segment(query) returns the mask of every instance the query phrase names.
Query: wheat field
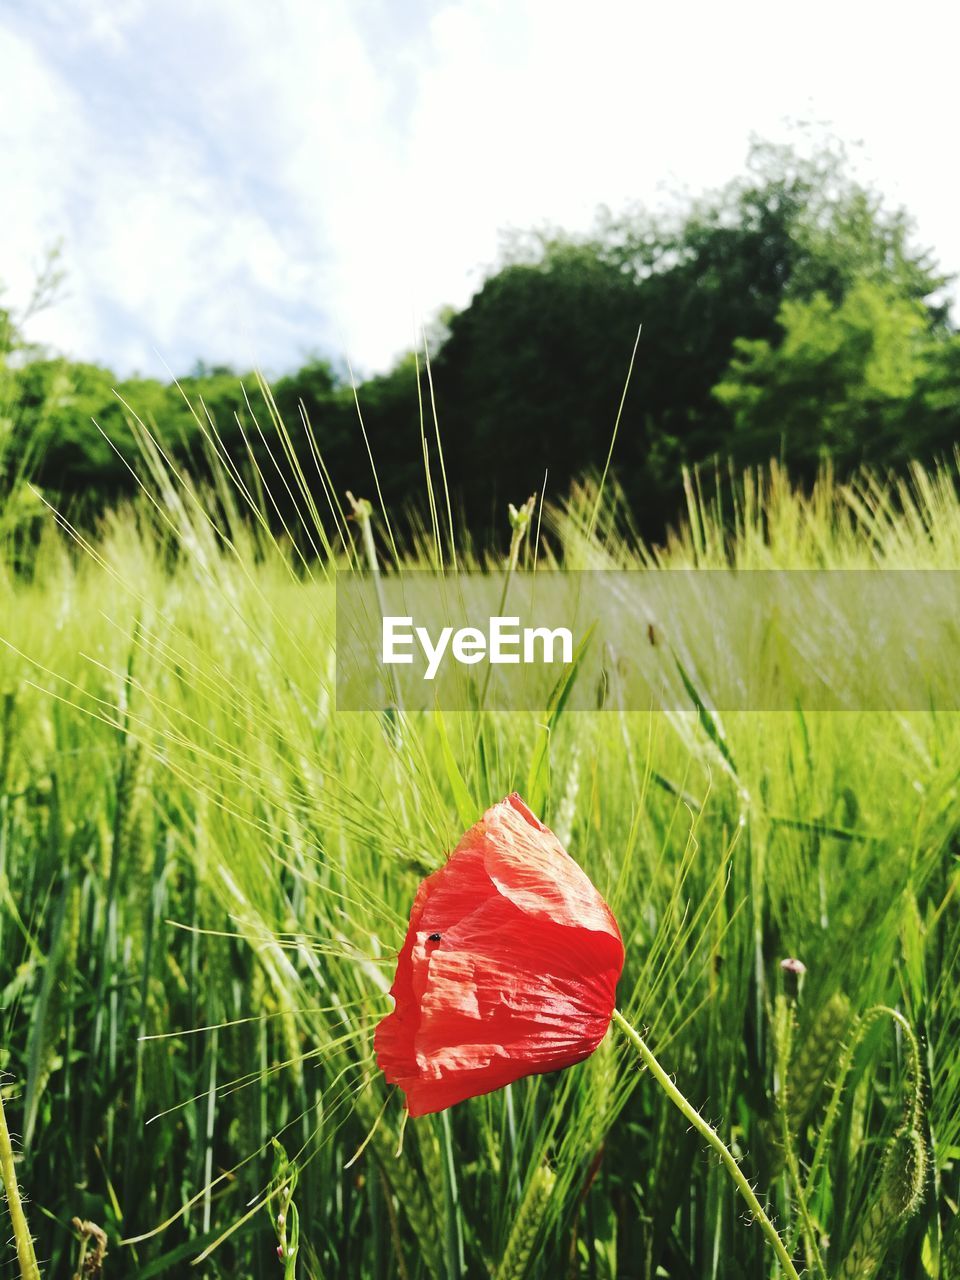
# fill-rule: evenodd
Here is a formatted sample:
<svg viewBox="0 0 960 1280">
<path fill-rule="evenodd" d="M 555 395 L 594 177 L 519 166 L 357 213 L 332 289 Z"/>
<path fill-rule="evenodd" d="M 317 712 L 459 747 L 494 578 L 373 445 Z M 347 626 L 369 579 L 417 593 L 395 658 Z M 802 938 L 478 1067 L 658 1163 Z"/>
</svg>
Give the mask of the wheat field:
<svg viewBox="0 0 960 1280">
<path fill-rule="evenodd" d="M 618 917 L 627 951 L 618 1004 L 731 1148 L 808 1277 L 960 1277 L 960 838 L 960 718 L 941 712 L 706 712 L 709 690 L 675 713 L 567 712 L 562 700 L 537 712 L 346 714 L 335 711 L 334 570 L 375 557 L 384 574 L 419 565 L 501 567 L 502 559 L 461 539 L 441 495 L 423 526 L 381 513 L 350 520 L 336 498 L 322 516 L 296 487 L 274 520 L 266 497 L 223 459 L 219 490 L 200 494 L 147 448 L 142 500 L 83 533 L 23 495 L 0 519 L 0 1065 L 24 1202 L 44 1275 L 72 1276 L 96 1245 L 72 1220 L 98 1225 L 109 1241 L 101 1275 L 468 1280 L 472 1277 L 708 1280 L 775 1277 L 779 1265 L 715 1159 L 613 1033 L 585 1063 L 408 1123 L 377 1071 L 371 1047 L 416 886 L 489 804 L 518 789 L 589 873 Z M 612 489 L 587 484 L 539 515 L 514 560 L 574 568 L 960 568 L 958 468 L 947 465 L 899 481 L 822 479 L 805 495 L 779 470 L 689 488 L 686 521 L 657 549 L 640 543 Z M 780 966 L 789 957 L 806 965 L 801 982 Z"/>
</svg>

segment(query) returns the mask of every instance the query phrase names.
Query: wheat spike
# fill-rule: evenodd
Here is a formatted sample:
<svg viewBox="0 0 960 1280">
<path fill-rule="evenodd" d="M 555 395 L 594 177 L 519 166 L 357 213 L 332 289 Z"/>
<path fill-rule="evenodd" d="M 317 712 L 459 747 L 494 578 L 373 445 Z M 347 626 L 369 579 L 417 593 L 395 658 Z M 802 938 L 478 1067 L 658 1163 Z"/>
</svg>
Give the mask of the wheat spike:
<svg viewBox="0 0 960 1280">
<path fill-rule="evenodd" d="M 791 1134 L 798 1134 L 804 1121 L 812 1109 L 823 1087 L 824 1081 L 838 1054 L 838 1048 L 849 1028 L 851 1017 L 850 1001 L 844 993 L 838 991 L 824 1006 L 807 1034 L 798 1047 L 789 1068 L 788 1123 Z"/>
<path fill-rule="evenodd" d="M 556 1181 L 556 1174 L 546 1165 L 541 1165 L 532 1178 L 510 1233 L 501 1262 L 495 1273 L 495 1280 L 520 1280 L 525 1275 L 545 1207 L 549 1199 Z"/>
</svg>

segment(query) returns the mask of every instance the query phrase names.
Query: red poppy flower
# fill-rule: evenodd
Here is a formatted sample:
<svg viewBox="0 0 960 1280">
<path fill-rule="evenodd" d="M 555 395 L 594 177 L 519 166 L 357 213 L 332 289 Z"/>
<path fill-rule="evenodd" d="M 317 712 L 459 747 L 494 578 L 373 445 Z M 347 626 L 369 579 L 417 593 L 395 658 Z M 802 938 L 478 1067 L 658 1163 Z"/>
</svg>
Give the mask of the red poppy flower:
<svg viewBox="0 0 960 1280">
<path fill-rule="evenodd" d="M 412 1117 L 438 1111 L 465 1099 L 497 1089 L 523 1076 L 565 1068 L 586 1058 L 596 1049 L 609 1027 L 625 951 L 616 921 L 597 890 L 550 830 L 536 819 L 517 794 L 493 806 L 464 836 L 445 865 L 422 882 L 417 893 L 391 991 L 396 1008 L 377 1025 L 374 1042 L 377 1060 L 388 1081 L 402 1087 Z"/>
</svg>

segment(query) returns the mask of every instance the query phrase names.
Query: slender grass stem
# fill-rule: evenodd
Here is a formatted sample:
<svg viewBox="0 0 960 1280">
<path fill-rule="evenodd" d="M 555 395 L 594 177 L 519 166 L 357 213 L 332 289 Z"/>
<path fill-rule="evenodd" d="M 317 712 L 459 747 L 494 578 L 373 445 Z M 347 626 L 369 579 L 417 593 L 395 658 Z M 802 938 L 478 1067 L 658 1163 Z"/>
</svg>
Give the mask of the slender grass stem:
<svg viewBox="0 0 960 1280">
<path fill-rule="evenodd" d="M 465 1266 L 464 1256 L 461 1211 L 453 1142 L 452 1128 L 448 1111 L 444 1111 L 440 1117 L 445 1219 L 445 1232 L 444 1253 L 447 1280 L 461 1280 Z"/>
<path fill-rule="evenodd" d="M 6 1196 L 17 1252 L 21 1280 L 40 1280 L 40 1273 L 31 1236 L 21 1201 L 17 1182 L 13 1149 L 4 1111 L 2 1096 L 0 1094 L 0 1176 Z"/>
<path fill-rule="evenodd" d="M 507 597 L 512 578 L 518 567 L 521 549 L 529 533 L 532 516 L 536 506 L 536 494 L 532 494 L 518 511 L 510 504 L 511 539 L 498 610 L 498 615 L 504 615 Z M 493 666 L 488 663 L 478 706 L 478 712 L 484 709 Z"/>
<path fill-rule="evenodd" d="M 644 1063 L 660 1086 L 678 1109 L 720 1158 L 775 1252 L 786 1276 L 791 1280 L 800 1280 L 797 1270 L 773 1223 L 765 1211 L 734 1156 L 716 1131 L 682 1094 L 639 1034 L 618 1010 L 614 1010 L 613 1020 L 638 1052 Z"/>
</svg>

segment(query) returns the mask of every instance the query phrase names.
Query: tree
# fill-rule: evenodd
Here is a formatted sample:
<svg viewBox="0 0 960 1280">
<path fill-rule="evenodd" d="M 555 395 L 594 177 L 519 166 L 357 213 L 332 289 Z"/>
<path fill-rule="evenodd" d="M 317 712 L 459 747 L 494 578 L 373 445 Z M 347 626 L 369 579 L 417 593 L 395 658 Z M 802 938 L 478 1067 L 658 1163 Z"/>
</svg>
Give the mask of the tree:
<svg viewBox="0 0 960 1280">
<path fill-rule="evenodd" d="M 785 298 L 778 314 L 780 341 L 736 339 L 734 356 L 713 394 L 731 413 L 733 422 L 732 451 L 740 462 L 762 463 L 777 455 L 795 470 L 807 470 L 827 457 L 844 470 L 887 453 L 891 422 L 902 420 L 904 408 L 914 395 L 930 345 L 929 318 L 921 303 L 864 279 L 851 286 L 838 303 L 821 291 L 807 299 Z"/>
<path fill-rule="evenodd" d="M 506 506 L 541 488 L 549 467 L 551 493 L 562 493 L 570 477 L 601 459 L 609 441 L 640 315 L 637 287 L 622 270 L 602 260 L 592 247 L 560 242 L 545 246 L 539 261 L 509 264 L 487 280 L 466 310 L 449 319 L 450 334 L 435 363 L 439 417 L 449 475 L 470 519 L 506 528 Z M 632 416 L 629 430 L 642 429 L 642 420 Z"/>
<path fill-rule="evenodd" d="M 489 277 L 464 312 L 454 317 L 437 363 L 442 425 L 453 438 L 454 476 L 474 515 L 488 516 L 494 489 L 498 504 L 538 483 L 549 466 L 553 491 L 562 491 L 571 476 L 603 464 L 635 329 L 642 320 L 643 333 L 613 461 L 645 533 L 656 535 L 677 507 L 681 466 L 746 448 L 745 457 L 780 441 L 776 423 L 734 426 L 734 409 L 745 414 L 745 400 L 714 392 L 719 383 L 732 388 L 731 360 L 755 351 L 749 381 L 755 392 L 784 337 L 787 314 L 797 341 L 802 318 L 826 324 L 825 308 L 836 320 L 834 365 L 850 361 L 855 345 L 873 331 L 878 343 L 866 393 L 858 391 L 851 376 L 825 389 L 819 402 L 834 424 L 826 434 L 819 427 L 816 386 L 809 386 L 791 421 L 791 437 L 797 456 L 815 456 L 834 445 L 852 459 L 858 451 L 848 438 L 868 398 L 885 385 L 880 366 L 915 345 L 918 333 L 949 335 L 940 273 L 911 243 L 909 220 L 902 211 L 888 212 L 878 197 L 849 178 L 843 153 L 835 149 L 804 160 L 788 149 L 756 144 L 747 175 L 672 216 L 655 217 L 640 209 L 601 217 L 594 235 L 575 241 L 557 234 L 514 241 L 501 269 Z M 476 456 L 497 460 L 498 484 L 481 482 Z M 853 398 L 848 413 L 841 412 L 837 398 L 846 388 Z M 891 372 L 893 383 L 905 386 L 899 362 Z M 813 311 L 784 312 L 787 304 Z"/>
<path fill-rule="evenodd" d="M 549 496 L 563 496 L 571 479 L 604 466 L 638 324 L 644 327 L 613 454 L 613 465 L 643 533 L 656 538 L 681 506 L 680 470 L 718 455 L 751 464 L 778 455 L 807 470 L 828 454 L 842 469 L 865 459 L 884 466 L 946 450 L 960 433 L 960 354 L 943 295 L 944 278 L 912 242 L 909 219 L 852 179 L 843 151 L 826 149 L 809 160 L 787 149 L 756 144 L 746 175 L 668 215 L 630 209 L 618 216 L 604 214 L 588 237 L 538 232 L 514 238 L 465 310 L 441 313 L 428 335 L 447 480 L 473 534 L 507 533 L 506 508 L 547 483 Z M 0 436 L 7 435 L 6 458 L 29 459 L 43 483 L 67 497 L 80 493 L 94 506 L 136 489 L 110 442 L 131 455 L 130 409 L 158 433 L 170 455 L 201 481 L 211 478 L 203 427 L 209 417 L 223 446 L 250 477 L 259 466 L 293 527 L 297 487 L 304 478 L 320 512 L 328 503 L 313 447 L 320 449 L 336 492 L 383 498 L 390 509 L 427 506 L 420 410 L 422 405 L 431 480 L 441 483 L 428 386 L 412 355 L 357 387 L 363 428 L 349 381 L 320 356 L 275 383 L 273 394 L 289 440 L 278 440 L 255 376 L 199 362 L 177 388 L 135 377 L 118 386 L 110 371 L 27 351 L 10 325 L 0 324 Z"/>
</svg>

